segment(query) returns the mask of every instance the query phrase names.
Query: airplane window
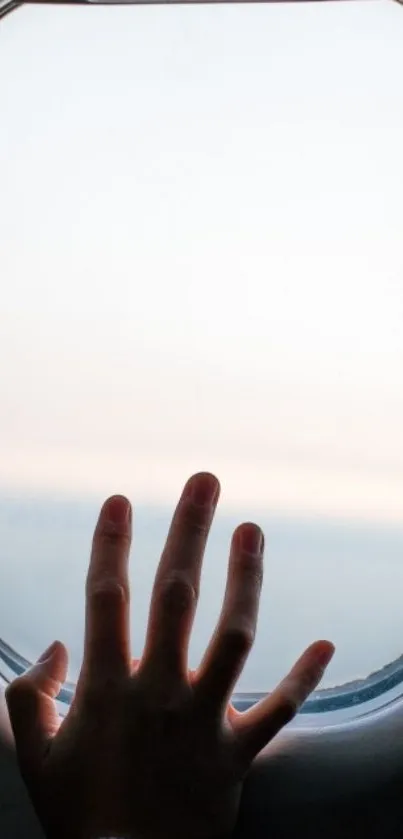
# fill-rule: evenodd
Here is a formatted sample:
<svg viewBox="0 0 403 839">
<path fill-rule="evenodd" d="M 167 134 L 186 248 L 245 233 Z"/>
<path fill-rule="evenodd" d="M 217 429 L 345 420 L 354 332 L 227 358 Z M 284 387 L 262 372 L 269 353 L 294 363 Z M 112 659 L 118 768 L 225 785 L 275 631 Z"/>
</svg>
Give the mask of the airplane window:
<svg viewBox="0 0 403 839">
<path fill-rule="evenodd" d="M 135 544 L 131 565 L 133 647 L 141 654 L 152 581 L 173 506 L 185 479 L 194 471 L 207 468 L 221 477 L 222 498 L 205 561 L 201 598 L 191 644 L 191 664 L 195 667 L 213 629 L 223 596 L 230 531 L 241 519 L 259 520 L 266 532 L 266 567 L 257 638 L 238 688 L 247 693 L 270 690 L 308 642 L 324 636 L 338 647 L 322 688 L 366 678 L 384 667 L 400 682 L 403 629 L 403 331 L 401 206 L 403 191 L 403 15 L 397 3 L 351 3 L 173 7 L 21 7 L 0 24 L 0 151 L 1 399 L 0 422 L 0 634 L 5 674 L 11 651 L 32 660 L 57 636 L 67 644 L 71 657 L 69 677 L 76 680 L 82 648 L 85 574 L 92 530 L 100 501 L 113 491 L 127 493 L 135 505 Z"/>
</svg>

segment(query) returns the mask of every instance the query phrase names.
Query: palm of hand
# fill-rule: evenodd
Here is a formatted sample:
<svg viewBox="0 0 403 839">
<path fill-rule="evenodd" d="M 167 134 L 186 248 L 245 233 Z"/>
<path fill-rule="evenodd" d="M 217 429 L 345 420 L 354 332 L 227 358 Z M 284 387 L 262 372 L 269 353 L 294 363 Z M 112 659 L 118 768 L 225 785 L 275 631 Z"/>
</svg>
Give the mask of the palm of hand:
<svg viewBox="0 0 403 839">
<path fill-rule="evenodd" d="M 102 700 L 83 696 L 80 712 L 73 706 L 41 760 L 26 777 L 33 800 L 47 836 L 62 839 L 72 836 L 72 814 L 75 822 L 74 836 L 86 838 L 104 835 L 161 839 L 199 839 L 229 836 L 235 824 L 244 776 L 248 766 L 240 761 L 233 746 L 230 716 L 237 712 L 229 707 L 224 720 L 212 718 L 197 700 L 191 683 L 172 700 L 154 699 L 147 685 L 127 681 L 119 689 L 105 690 Z"/>
</svg>

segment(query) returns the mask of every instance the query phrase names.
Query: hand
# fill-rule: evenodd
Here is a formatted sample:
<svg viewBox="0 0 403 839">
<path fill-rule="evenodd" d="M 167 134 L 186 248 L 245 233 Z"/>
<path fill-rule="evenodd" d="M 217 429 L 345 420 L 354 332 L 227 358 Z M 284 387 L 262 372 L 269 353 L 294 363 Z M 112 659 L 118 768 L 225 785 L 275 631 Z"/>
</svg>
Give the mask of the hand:
<svg viewBox="0 0 403 839">
<path fill-rule="evenodd" d="M 6 694 L 20 768 L 40 820 L 49 839 L 90 839 L 101 836 L 129 837 L 133 839 L 222 839 L 230 835 L 236 823 L 242 785 L 253 759 L 291 718 L 319 681 L 335 649 L 328 641 L 313 643 L 274 692 L 245 713 L 238 713 L 228 701 L 250 651 L 255 634 L 263 564 L 263 534 L 255 524 L 242 524 L 233 534 L 224 602 L 215 633 L 196 672 L 187 670 L 188 643 L 197 604 L 203 553 L 219 493 L 218 480 L 205 472 L 189 479 L 176 510 L 155 579 L 143 658 L 133 664 L 130 653 L 128 559 L 131 540 L 131 509 L 128 500 L 118 495 L 105 502 L 95 531 L 86 589 L 87 600 L 84 657 L 74 699 L 65 719 L 60 723 L 54 702 L 67 673 L 67 650 L 56 641 L 30 670 L 11 684 Z"/>
</svg>

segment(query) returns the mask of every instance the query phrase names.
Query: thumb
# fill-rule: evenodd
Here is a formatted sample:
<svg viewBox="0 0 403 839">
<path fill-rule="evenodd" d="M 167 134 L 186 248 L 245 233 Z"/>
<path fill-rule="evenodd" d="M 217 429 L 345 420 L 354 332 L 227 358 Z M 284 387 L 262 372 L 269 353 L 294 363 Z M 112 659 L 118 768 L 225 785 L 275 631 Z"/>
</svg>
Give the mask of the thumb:
<svg viewBox="0 0 403 839">
<path fill-rule="evenodd" d="M 5 692 L 11 724 L 15 740 L 17 755 L 22 769 L 33 770 L 39 765 L 46 751 L 50 739 L 56 734 L 60 723 L 55 701 L 67 674 L 68 657 L 66 649 L 60 641 L 54 641 L 30 669 L 11 683 Z"/>
</svg>

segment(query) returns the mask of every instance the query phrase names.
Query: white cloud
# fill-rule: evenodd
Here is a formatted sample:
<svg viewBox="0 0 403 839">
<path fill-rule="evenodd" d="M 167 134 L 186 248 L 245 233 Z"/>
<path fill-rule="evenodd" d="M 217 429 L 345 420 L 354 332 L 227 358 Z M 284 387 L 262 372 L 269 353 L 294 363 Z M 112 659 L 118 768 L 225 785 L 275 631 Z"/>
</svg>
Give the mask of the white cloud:
<svg viewBox="0 0 403 839">
<path fill-rule="evenodd" d="M 1 198 L 0 419 L 2 484 L 83 492 L 108 492 L 115 485 L 150 500 L 170 500 L 192 468 L 214 468 L 223 479 L 227 503 L 286 510 L 400 517 L 403 503 L 402 393 L 403 309 L 400 208 L 403 185 L 402 16 L 397 5 L 351 4 L 176 8 L 140 9 L 23 8 L 2 29 L 0 108 L 8 130 L 0 135 Z"/>
</svg>

